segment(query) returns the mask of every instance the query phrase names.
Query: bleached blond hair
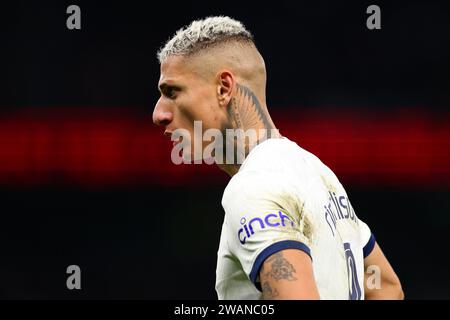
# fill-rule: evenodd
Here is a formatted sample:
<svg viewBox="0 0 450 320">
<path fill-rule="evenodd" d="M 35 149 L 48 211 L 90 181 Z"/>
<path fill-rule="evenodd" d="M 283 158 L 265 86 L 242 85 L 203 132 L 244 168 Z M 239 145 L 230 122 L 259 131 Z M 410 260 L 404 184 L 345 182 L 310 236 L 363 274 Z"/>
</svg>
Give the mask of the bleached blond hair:
<svg viewBox="0 0 450 320">
<path fill-rule="evenodd" d="M 212 46 L 232 40 L 246 42 L 254 44 L 254 40 L 252 35 L 245 27 L 242 23 L 227 16 L 217 16 L 193 21 L 191 24 L 180 29 L 176 33 L 159 51 L 157 55 L 161 64 L 168 56 L 179 55 L 185 56 L 197 53 L 201 50 Z"/>
</svg>

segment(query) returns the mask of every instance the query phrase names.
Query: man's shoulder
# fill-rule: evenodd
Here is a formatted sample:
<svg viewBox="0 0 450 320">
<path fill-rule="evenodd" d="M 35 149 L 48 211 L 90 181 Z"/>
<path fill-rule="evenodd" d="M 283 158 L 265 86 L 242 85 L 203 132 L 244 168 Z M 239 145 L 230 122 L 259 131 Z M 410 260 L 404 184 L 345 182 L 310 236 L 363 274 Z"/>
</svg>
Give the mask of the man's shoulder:
<svg viewBox="0 0 450 320">
<path fill-rule="evenodd" d="M 282 172 L 272 171 L 266 171 L 259 169 L 252 169 L 239 172 L 233 176 L 225 188 L 222 201 L 230 200 L 237 200 L 241 198 L 247 198 L 252 195 L 257 194 L 261 194 L 262 191 L 269 189 L 269 183 L 273 186 L 281 184 L 285 180 Z"/>
<path fill-rule="evenodd" d="M 240 172 L 250 169 L 251 170 L 258 170 L 256 169 L 274 171 L 279 170 L 286 167 L 287 162 L 294 158 L 298 161 L 305 156 L 307 152 L 294 142 L 284 137 L 283 138 L 269 139 L 263 142 L 254 148 L 247 157 L 241 167 Z"/>
<path fill-rule="evenodd" d="M 295 143 L 287 139 L 270 139 L 259 145 L 251 152 L 241 167 L 238 173 L 232 177 L 224 191 L 222 202 L 223 208 L 231 207 L 233 203 L 238 204 L 257 202 L 271 199 L 281 194 L 288 194 L 293 193 L 299 181 L 298 176 L 298 168 L 303 160 L 302 157 L 302 149 Z"/>
<path fill-rule="evenodd" d="M 226 211 L 231 210 L 235 207 L 243 208 L 248 204 L 261 203 L 265 201 L 274 201 L 278 202 L 282 199 L 294 199 L 299 198 L 306 200 L 314 194 L 314 190 L 318 185 L 318 181 L 322 181 L 325 177 L 334 183 L 336 179 L 332 178 L 331 170 L 327 167 L 314 155 L 305 150 L 289 139 L 284 138 L 282 139 L 270 139 L 259 145 L 251 152 L 241 167 L 238 173 L 232 177 L 224 191 L 222 199 L 222 205 Z"/>
</svg>

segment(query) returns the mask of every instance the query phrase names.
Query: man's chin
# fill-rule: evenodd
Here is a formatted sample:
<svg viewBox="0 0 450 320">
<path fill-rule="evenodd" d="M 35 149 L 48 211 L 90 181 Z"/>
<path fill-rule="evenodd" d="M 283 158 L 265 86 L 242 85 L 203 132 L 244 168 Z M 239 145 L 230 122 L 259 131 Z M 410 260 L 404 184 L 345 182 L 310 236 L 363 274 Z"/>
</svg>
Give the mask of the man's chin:
<svg viewBox="0 0 450 320">
<path fill-rule="evenodd" d="M 216 159 L 213 157 L 209 157 L 207 158 L 203 158 L 203 162 L 206 164 L 211 165 L 216 163 Z"/>
<path fill-rule="evenodd" d="M 216 159 L 213 157 L 209 157 L 193 156 L 189 153 L 181 151 L 180 154 L 183 160 L 183 163 L 186 164 L 206 164 L 211 165 L 216 163 Z"/>
</svg>

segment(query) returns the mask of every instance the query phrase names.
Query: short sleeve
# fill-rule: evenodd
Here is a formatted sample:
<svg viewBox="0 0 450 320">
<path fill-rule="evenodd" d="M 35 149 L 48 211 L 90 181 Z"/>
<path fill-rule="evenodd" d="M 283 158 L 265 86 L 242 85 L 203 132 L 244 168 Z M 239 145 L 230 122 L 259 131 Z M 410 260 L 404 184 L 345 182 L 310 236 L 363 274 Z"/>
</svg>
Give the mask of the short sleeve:
<svg viewBox="0 0 450 320">
<path fill-rule="evenodd" d="M 360 230 L 361 240 L 362 238 L 363 254 L 364 258 L 366 258 L 372 251 L 375 245 L 375 238 L 367 224 L 360 220 L 359 221 Z"/>
<path fill-rule="evenodd" d="M 275 253 L 285 249 L 297 249 L 305 252 L 311 257 L 309 236 L 304 224 L 304 215 L 302 202 L 292 183 L 289 182 L 289 177 L 267 173 L 246 172 L 245 174 L 238 174 L 231 180 L 224 193 L 222 202 L 225 212 L 227 224 L 227 231 L 230 250 L 239 261 L 246 274 L 259 290 L 259 271 L 266 258 Z"/>
</svg>

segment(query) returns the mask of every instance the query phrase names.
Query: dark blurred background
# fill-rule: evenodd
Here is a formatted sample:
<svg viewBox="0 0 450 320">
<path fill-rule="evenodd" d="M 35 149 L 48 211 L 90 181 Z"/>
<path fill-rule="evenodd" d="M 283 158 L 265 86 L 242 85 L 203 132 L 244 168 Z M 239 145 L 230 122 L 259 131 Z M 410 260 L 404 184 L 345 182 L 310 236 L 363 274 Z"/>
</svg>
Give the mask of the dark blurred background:
<svg viewBox="0 0 450 320">
<path fill-rule="evenodd" d="M 15 1 L 1 4 L 0 36 L 0 298 L 7 299 L 167 299 L 217 299 L 214 288 L 216 257 L 223 215 L 221 199 L 228 178 L 216 168 L 206 165 L 174 166 L 170 160 L 171 144 L 151 122 L 151 113 L 159 95 L 156 87 L 160 72 L 155 52 L 176 30 L 194 19 L 212 15 L 228 15 L 242 21 L 253 33 L 268 68 L 268 105 L 281 132 L 318 156 L 332 168 L 346 188 L 359 217 L 368 223 L 402 281 L 406 297 L 413 299 L 450 298 L 450 282 L 447 261 L 450 227 L 450 5 L 442 1 L 349 2 L 335 1 L 309 1 L 233 2 L 227 1 L 139 2 L 45 1 Z M 82 269 L 82 289 L 70 291 L 66 288 L 66 268 L 74 263 Z M 81 7 L 81 30 L 68 30 L 66 8 L 73 3 Z M 366 9 L 372 3 L 381 7 L 381 30 L 368 30 Z"/>
</svg>

